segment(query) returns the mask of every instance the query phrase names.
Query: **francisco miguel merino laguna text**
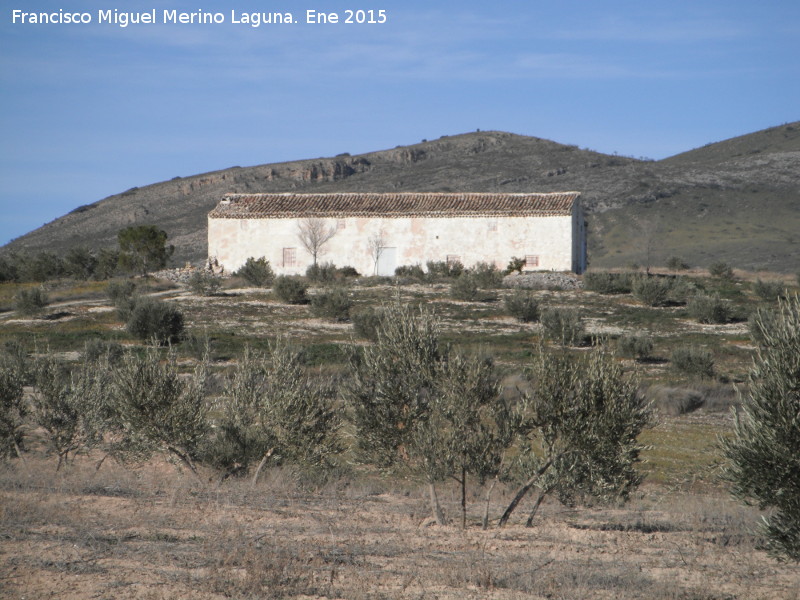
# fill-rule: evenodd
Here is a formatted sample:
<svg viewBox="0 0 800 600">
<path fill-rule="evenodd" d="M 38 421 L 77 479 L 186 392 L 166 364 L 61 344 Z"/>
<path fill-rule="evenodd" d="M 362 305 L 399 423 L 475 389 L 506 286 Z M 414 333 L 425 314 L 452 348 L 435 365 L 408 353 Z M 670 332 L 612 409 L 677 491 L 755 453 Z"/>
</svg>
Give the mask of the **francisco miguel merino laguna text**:
<svg viewBox="0 0 800 600">
<path fill-rule="evenodd" d="M 230 11 L 230 20 L 221 12 L 208 12 L 201 9 L 190 12 L 182 12 L 172 9 L 161 10 L 160 18 L 156 9 L 140 12 L 127 12 L 114 9 L 97 11 L 96 20 L 91 12 L 70 12 L 62 9 L 50 12 L 30 12 L 14 9 L 12 15 L 12 24 L 90 24 L 95 22 L 101 24 L 112 24 L 124 28 L 130 25 L 151 24 L 223 24 L 227 22 L 234 24 L 245 24 L 255 27 L 268 24 L 292 24 L 300 22 L 292 12 L 244 12 Z M 387 22 L 387 14 L 385 10 L 346 10 L 339 12 L 319 11 L 310 9 L 305 11 L 303 22 L 310 24 L 382 24 Z"/>
</svg>

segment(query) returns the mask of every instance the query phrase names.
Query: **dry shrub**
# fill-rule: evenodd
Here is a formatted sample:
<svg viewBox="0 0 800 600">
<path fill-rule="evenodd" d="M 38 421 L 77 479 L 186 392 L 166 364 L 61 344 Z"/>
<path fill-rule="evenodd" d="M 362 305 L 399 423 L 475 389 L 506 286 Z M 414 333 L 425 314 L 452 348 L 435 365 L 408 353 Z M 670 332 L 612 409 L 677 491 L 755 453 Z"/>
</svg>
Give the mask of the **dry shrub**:
<svg viewBox="0 0 800 600">
<path fill-rule="evenodd" d="M 680 388 L 656 385 L 649 388 L 647 394 L 661 415 L 677 416 L 690 413 L 704 405 L 704 395 L 700 392 L 696 390 L 687 388 Z"/>
</svg>

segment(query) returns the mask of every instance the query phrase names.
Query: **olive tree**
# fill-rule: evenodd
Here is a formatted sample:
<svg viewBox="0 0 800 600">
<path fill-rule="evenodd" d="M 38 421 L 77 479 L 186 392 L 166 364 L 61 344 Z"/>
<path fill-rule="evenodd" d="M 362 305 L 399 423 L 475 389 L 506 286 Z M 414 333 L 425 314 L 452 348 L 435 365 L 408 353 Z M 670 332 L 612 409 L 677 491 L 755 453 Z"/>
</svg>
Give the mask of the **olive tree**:
<svg viewBox="0 0 800 600">
<path fill-rule="evenodd" d="M 341 450 L 338 433 L 340 422 L 327 389 L 312 378 L 303 365 L 300 353 L 279 339 L 264 353 L 258 353 L 246 348 L 218 404 L 221 414 L 216 435 L 210 449 L 210 460 L 216 466 L 225 470 L 225 475 L 245 474 L 253 464 L 259 463 L 251 480 L 254 486 L 261 471 L 270 459 L 278 463 L 289 463 L 312 469 L 329 466 L 332 457 Z"/>
<path fill-rule="evenodd" d="M 200 455 L 201 445 L 208 430 L 208 407 L 205 396 L 206 363 L 202 362 L 188 378 L 180 377 L 175 353 L 171 349 L 163 360 L 157 348 L 148 347 L 141 356 L 133 352 L 127 352 L 112 371 L 110 386 L 112 419 L 116 443 L 109 450 L 118 458 L 124 461 L 146 460 L 155 452 L 161 452 L 185 465 L 196 475 L 195 459 Z"/>
<path fill-rule="evenodd" d="M 23 439 L 23 432 L 22 428 L 27 411 L 23 398 L 23 390 L 24 374 L 21 366 L 4 357 L 0 362 L 0 457 L 5 458 L 16 456 L 22 459 Z"/>
<path fill-rule="evenodd" d="M 57 471 L 79 452 L 87 450 L 100 443 L 103 437 L 108 379 L 107 363 L 87 362 L 78 368 L 71 371 L 67 365 L 47 355 L 37 361 L 33 370 L 34 385 L 31 401 L 33 421 L 45 431 L 48 444 L 58 457 Z"/>
<path fill-rule="evenodd" d="M 432 515 L 438 524 L 445 524 L 445 517 L 438 500 L 436 484 L 449 478 L 459 481 L 462 498 L 462 526 L 466 521 L 466 494 L 467 476 L 472 475 L 481 481 L 495 472 L 505 445 L 498 420 L 500 395 L 494 365 L 490 359 L 460 355 L 440 345 L 438 323 L 433 314 L 423 309 L 418 311 L 397 303 L 386 308 L 378 330 L 376 343 L 352 353 L 351 377 L 345 390 L 356 432 L 356 448 L 361 459 L 384 469 L 403 469 L 422 476 L 429 488 Z"/>
<path fill-rule="evenodd" d="M 760 345 L 751 372 L 748 392 L 742 399 L 741 411 L 736 417 L 733 436 L 722 440 L 722 447 L 727 460 L 724 476 L 732 485 L 732 494 L 747 504 L 757 505 L 760 509 L 771 511 L 762 521 L 770 552 L 780 558 L 800 561 L 800 418 L 800 298 L 795 295 L 792 299 L 780 301 L 778 311 L 769 318 L 762 314 L 756 316 L 754 326 L 759 334 Z"/>
<path fill-rule="evenodd" d="M 603 500 L 626 499 L 643 479 L 635 469 L 642 447 L 637 441 L 638 434 L 652 421 L 651 406 L 638 391 L 636 381 L 624 375 L 621 366 L 602 350 L 593 350 L 588 358 L 576 358 L 567 354 L 540 354 L 530 374 L 531 393 L 525 394 L 517 407 L 516 428 L 519 440 L 517 457 L 504 475 L 519 484 L 519 489 L 500 519 L 499 525 L 503 527 L 521 501 L 533 488 L 539 491 L 527 523 L 531 525 L 537 509 L 548 494 L 556 493 L 562 502 L 571 505 L 586 497 Z"/>
</svg>

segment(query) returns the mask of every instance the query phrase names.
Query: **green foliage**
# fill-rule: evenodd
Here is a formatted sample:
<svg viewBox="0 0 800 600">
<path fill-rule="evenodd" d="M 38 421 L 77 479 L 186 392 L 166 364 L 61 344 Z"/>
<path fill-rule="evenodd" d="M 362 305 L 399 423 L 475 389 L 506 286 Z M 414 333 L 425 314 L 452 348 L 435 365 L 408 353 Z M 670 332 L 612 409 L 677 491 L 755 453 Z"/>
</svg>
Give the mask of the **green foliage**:
<svg viewBox="0 0 800 600">
<path fill-rule="evenodd" d="M 758 345 L 764 345 L 766 341 L 769 332 L 773 330 L 778 324 L 778 312 L 771 308 L 759 307 L 748 317 L 748 328 L 751 339 Z"/>
<path fill-rule="evenodd" d="M 119 257 L 119 265 L 123 270 L 144 275 L 149 271 L 164 268 L 174 251 L 174 246 L 166 246 L 167 234 L 154 225 L 141 225 L 129 227 L 118 231 Z"/>
<path fill-rule="evenodd" d="M 219 290 L 222 284 L 222 279 L 213 273 L 204 269 L 193 271 L 188 281 L 188 286 L 192 292 L 198 295 L 209 296 L 215 295 Z"/>
<path fill-rule="evenodd" d="M 782 281 L 778 280 L 770 281 L 762 281 L 759 277 L 753 285 L 753 290 L 757 296 L 766 301 L 775 301 L 779 298 L 785 296 L 787 291 L 785 286 Z"/>
<path fill-rule="evenodd" d="M 136 302 L 136 285 L 134 281 L 130 279 L 124 279 L 120 280 L 113 280 L 109 282 L 106 288 L 106 293 L 113 304 L 118 310 L 118 315 L 121 320 L 127 321 Z"/>
<path fill-rule="evenodd" d="M 535 296 L 532 292 L 524 290 L 515 290 L 504 298 L 504 306 L 507 313 L 522 322 L 534 322 L 539 320 L 540 314 L 540 308 L 539 303 Z"/>
<path fill-rule="evenodd" d="M 97 263 L 95 269 L 95 278 L 101 280 L 108 279 L 117 275 L 119 268 L 119 251 L 115 249 L 110 249 L 102 248 L 97 255 Z"/>
<path fill-rule="evenodd" d="M 479 298 L 479 287 L 474 277 L 470 273 L 464 272 L 450 285 L 450 296 L 454 299 L 464 301 L 477 301 Z"/>
<path fill-rule="evenodd" d="M 85 280 L 91 279 L 94 275 L 97 267 L 98 259 L 89 249 L 84 246 L 74 246 L 69 249 L 64 257 L 64 269 L 67 275 L 76 279 Z"/>
<path fill-rule="evenodd" d="M 352 299 L 347 290 L 341 287 L 335 287 L 317 294 L 311 297 L 311 312 L 318 317 L 334 321 L 344 322 L 350 320 L 350 311 L 353 305 Z"/>
<path fill-rule="evenodd" d="M 719 261 L 714 263 L 709 266 L 709 272 L 711 276 L 716 278 L 728 280 L 732 280 L 734 276 L 732 267 L 728 264 L 724 262 Z"/>
<path fill-rule="evenodd" d="M 285 303 L 294 304 L 304 304 L 308 303 L 308 298 L 306 294 L 308 286 L 304 281 L 296 277 L 284 276 L 279 276 L 274 280 L 273 291 L 278 298 Z"/>
<path fill-rule="evenodd" d="M 648 396 L 652 398 L 653 403 L 657 408 L 659 413 L 664 415 L 677 416 L 690 413 L 704 405 L 705 399 L 702 393 L 694 389 L 659 386 L 653 386 L 648 392 Z"/>
<path fill-rule="evenodd" d="M 96 364 L 86 363 L 74 373 L 70 373 L 67 366 L 49 357 L 37 361 L 34 370 L 34 393 L 31 400 L 33 418 L 36 424 L 46 432 L 48 444 L 58 457 L 57 471 L 64 464 L 68 463 L 70 456 L 97 445 L 102 439 L 103 431 L 101 415 L 104 409 L 107 389 L 107 380 L 103 375 L 107 372 L 102 368 L 98 368 Z"/>
<path fill-rule="evenodd" d="M 442 261 L 426 261 L 426 278 L 430 281 L 436 281 L 444 279 L 454 279 L 459 277 L 465 270 L 463 264 L 458 261 L 452 261 L 448 262 Z"/>
<path fill-rule="evenodd" d="M 465 504 L 465 490 L 467 473 L 483 480 L 499 466 L 501 452 L 509 440 L 501 441 L 500 424 L 492 421 L 498 416 L 499 390 L 493 364 L 489 360 L 458 355 L 440 347 L 438 323 L 431 313 L 421 309 L 419 313 L 398 303 L 388 307 L 376 343 L 353 353 L 351 359 L 351 376 L 345 387 L 345 396 L 351 411 L 358 457 L 383 469 L 404 468 L 422 475 L 431 487 L 432 512 L 438 522 L 445 521 L 436 497 L 434 483 L 451 476 L 462 483 L 462 508 Z"/>
<path fill-rule="evenodd" d="M 127 331 L 141 340 L 147 342 L 154 340 L 159 344 L 166 344 L 178 341 L 184 329 L 184 318 L 182 312 L 174 306 L 165 302 L 148 298 L 143 298 L 135 302 L 126 324 Z"/>
<path fill-rule="evenodd" d="M 110 385 L 111 399 L 110 404 L 114 443 L 108 450 L 121 461 L 144 461 L 157 451 L 177 459 L 196 473 L 195 460 L 199 455 L 202 442 L 208 431 L 208 408 L 205 398 L 206 364 L 200 364 L 190 378 L 183 378 L 179 372 L 175 353 L 171 350 L 163 361 L 157 348 L 148 347 L 142 357 L 129 351 L 112 371 Z"/>
<path fill-rule="evenodd" d="M 252 465 L 261 462 L 260 469 L 270 460 L 274 464 L 287 463 L 314 470 L 330 467 L 332 459 L 342 450 L 338 435 L 340 421 L 334 409 L 329 391 L 311 378 L 303 366 L 300 355 L 279 340 L 263 354 L 253 352 L 247 348 L 225 390 L 219 404 L 222 415 L 218 424 L 217 433 L 206 455 L 211 463 L 231 474 L 245 474 Z"/>
<path fill-rule="evenodd" d="M 64 276 L 65 273 L 63 261 L 59 256 L 53 253 L 45 251 L 41 251 L 33 255 L 18 255 L 18 264 L 17 268 L 19 281 L 25 281 L 46 282 Z"/>
<path fill-rule="evenodd" d="M 111 364 L 117 363 L 122 357 L 124 353 L 122 345 L 117 342 L 109 341 L 98 339 L 92 339 L 84 344 L 83 359 L 86 363 L 97 363 L 104 360 Z"/>
<path fill-rule="evenodd" d="M 729 303 L 723 300 L 716 294 L 712 296 L 702 294 L 698 294 L 689 300 L 687 304 L 687 311 L 691 317 L 701 323 L 712 324 L 721 324 L 729 322 L 732 317 L 732 311 Z"/>
<path fill-rule="evenodd" d="M 351 313 L 351 318 L 354 328 L 354 333 L 359 337 L 372 341 L 376 341 L 378 337 L 378 333 L 382 325 L 383 315 L 383 310 L 370 307 L 360 309 L 356 312 Z"/>
<path fill-rule="evenodd" d="M 14 306 L 15 310 L 24 315 L 36 315 L 41 313 L 49 303 L 48 297 L 44 290 L 40 287 L 19 290 L 15 296 L 14 301 Z"/>
<path fill-rule="evenodd" d="M 514 272 L 521 274 L 526 264 L 525 258 L 516 257 L 512 257 L 509 262 L 505 270 L 505 274 L 510 274 Z"/>
<path fill-rule="evenodd" d="M 469 269 L 469 274 L 480 289 L 496 289 L 502 287 L 503 283 L 503 272 L 498 269 L 494 264 L 485 262 L 479 262 Z"/>
<path fill-rule="evenodd" d="M 363 348 L 363 352 L 354 352 L 351 358 L 351 377 L 345 388 L 345 396 L 351 408 L 353 422 L 357 432 L 355 449 L 361 460 L 371 463 L 381 468 L 389 468 L 403 462 L 404 455 L 401 449 L 409 446 L 415 424 L 427 415 L 438 368 L 441 361 L 438 324 L 432 314 L 423 310 L 417 313 L 407 306 L 393 304 L 387 307 L 376 344 Z"/>
<path fill-rule="evenodd" d="M 688 270 L 691 266 L 681 258 L 677 256 L 673 256 L 668 258 L 665 264 L 667 268 L 673 271 L 681 271 Z"/>
<path fill-rule="evenodd" d="M 727 462 L 724 476 L 732 485 L 732 494 L 746 503 L 755 504 L 764 510 L 770 510 L 770 514 L 764 517 L 763 525 L 769 549 L 777 557 L 800 562 L 800 418 L 800 299 L 796 297 L 781 302 L 775 321 L 759 323 L 764 338 L 751 373 L 749 391 L 743 399 L 741 413 L 737 415 L 733 436 L 720 440 Z"/>
<path fill-rule="evenodd" d="M 251 285 L 258 287 L 269 287 L 273 282 L 275 275 L 270 263 L 264 256 L 257 259 L 253 257 L 249 257 L 244 264 L 234 275 L 241 277 Z"/>
<path fill-rule="evenodd" d="M 398 266 L 395 270 L 395 276 L 411 278 L 421 281 L 425 279 L 425 272 L 420 264 L 416 264 L 412 265 L 404 265 Z"/>
<path fill-rule="evenodd" d="M 623 374 L 622 367 L 601 350 L 593 350 L 588 357 L 579 359 L 565 354 L 556 355 L 540 353 L 530 375 L 531 394 L 527 394 L 517 408 L 520 443 L 515 461 L 506 473 L 506 477 L 522 485 L 501 519 L 500 524 L 504 524 L 523 497 L 534 487 L 539 490 L 539 497 L 528 520 L 529 526 L 542 498 L 554 492 L 564 504 L 572 505 L 587 497 L 608 501 L 626 500 L 643 478 L 635 469 L 642 447 L 637 441 L 639 434 L 652 420 L 651 406 L 638 391 L 637 383 Z"/>
<path fill-rule="evenodd" d="M 584 288 L 588 290 L 603 294 L 619 294 L 630 293 L 632 289 L 633 278 L 631 273 L 615 273 L 604 271 L 592 271 L 584 273 L 583 278 Z"/>
<path fill-rule="evenodd" d="M 330 262 L 324 263 L 314 263 L 307 268 L 305 275 L 308 280 L 314 283 L 321 284 L 330 284 L 337 280 L 337 270 L 336 265 Z"/>
<path fill-rule="evenodd" d="M 553 307 L 545 309 L 542 313 L 540 319 L 542 324 L 545 337 L 564 346 L 578 345 L 583 341 L 585 334 L 585 327 L 577 311 L 573 309 Z"/>
<path fill-rule="evenodd" d="M 644 361 L 651 358 L 654 345 L 652 338 L 647 335 L 628 334 L 621 337 L 618 343 L 619 350 L 621 355 L 626 357 Z"/>
<path fill-rule="evenodd" d="M 22 429 L 27 412 L 27 405 L 23 400 L 23 387 L 25 376 L 22 365 L 10 359 L 10 357 L 2 356 L 0 360 L 0 458 L 19 457 L 24 449 L 24 435 Z"/>
<path fill-rule="evenodd" d="M 668 303 L 672 286 L 670 279 L 646 276 L 635 278 L 632 285 L 632 291 L 634 296 L 648 306 L 662 306 Z"/>
<path fill-rule="evenodd" d="M 696 376 L 712 378 L 714 375 L 714 359 L 712 354 L 706 349 L 694 346 L 681 346 L 672 351 L 670 358 L 673 367 L 678 370 L 687 374 Z"/>
</svg>

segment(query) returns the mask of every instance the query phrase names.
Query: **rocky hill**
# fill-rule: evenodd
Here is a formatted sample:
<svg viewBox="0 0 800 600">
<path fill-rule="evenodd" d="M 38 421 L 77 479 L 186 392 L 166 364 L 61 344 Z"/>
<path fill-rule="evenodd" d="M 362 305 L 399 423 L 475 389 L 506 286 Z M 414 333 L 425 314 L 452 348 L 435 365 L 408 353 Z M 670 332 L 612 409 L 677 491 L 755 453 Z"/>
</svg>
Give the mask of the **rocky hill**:
<svg viewBox="0 0 800 600">
<path fill-rule="evenodd" d="M 669 256 L 678 255 L 693 265 L 707 265 L 720 259 L 741 268 L 794 272 L 800 269 L 800 121 L 709 145 L 656 162 L 598 153 L 537 138 L 492 131 L 463 134 L 377 152 L 222 170 L 135 188 L 75 209 L 68 214 L 9 243 L 3 250 L 62 250 L 90 239 L 95 246 L 114 246 L 118 229 L 135 224 L 159 224 L 176 247 L 174 263 L 201 262 L 206 256 L 206 216 L 222 195 L 229 192 L 428 191 L 538 192 L 580 190 L 588 213 L 590 266 L 597 267 L 623 266 L 634 262 L 660 264 Z"/>
</svg>

